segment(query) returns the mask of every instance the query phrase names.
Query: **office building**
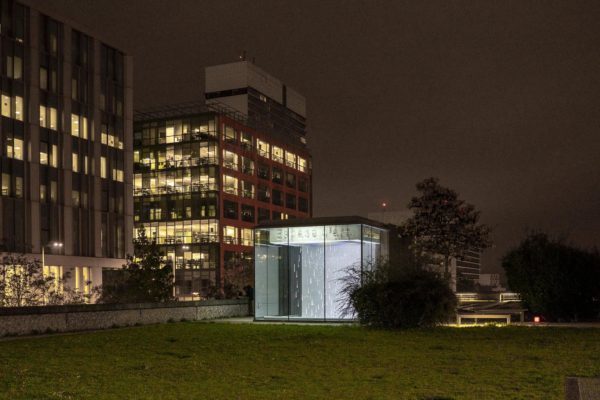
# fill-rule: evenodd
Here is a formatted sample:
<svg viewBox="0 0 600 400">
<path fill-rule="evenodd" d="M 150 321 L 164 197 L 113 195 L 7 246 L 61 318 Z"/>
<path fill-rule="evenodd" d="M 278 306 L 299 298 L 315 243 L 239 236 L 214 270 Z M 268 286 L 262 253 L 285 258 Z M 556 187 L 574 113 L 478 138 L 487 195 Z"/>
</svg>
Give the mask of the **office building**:
<svg viewBox="0 0 600 400">
<path fill-rule="evenodd" d="M 212 98 L 207 104 L 193 103 L 157 108 L 136 113 L 134 133 L 134 194 L 136 235 L 143 230 L 150 239 L 156 240 L 164 257 L 172 261 L 176 268 L 176 295 L 181 299 L 212 295 L 232 284 L 239 288 L 252 283 L 253 249 L 253 228 L 259 220 L 305 218 L 312 215 L 310 154 L 306 145 L 296 133 L 285 129 L 283 125 L 267 124 Z M 211 79 L 207 68 L 207 86 L 211 88 Z"/>
<path fill-rule="evenodd" d="M 456 284 L 456 291 L 472 291 L 479 282 L 481 265 L 481 252 L 476 250 L 468 250 L 459 258 L 453 258 L 451 261 L 451 268 Z"/>
<path fill-rule="evenodd" d="M 132 66 L 131 59 L 121 51 L 73 24 L 19 2 L 2 0 L 0 4 L 1 62 L 1 156 L 0 237 L 3 253 L 23 253 L 40 260 L 45 249 L 45 273 L 57 276 L 70 275 L 67 285 L 88 293 L 91 287 L 102 283 L 102 269 L 120 267 L 131 248 L 133 199 L 132 192 Z"/>
<path fill-rule="evenodd" d="M 354 318 L 351 312 L 346 314 L 343 294 L 344 278 L 348 276 L 350 266 L 361 271 L 372 268 L 377 261 L 388 257 L 389 242 L 388 229 L 380 223 L 360 217 L 327 217 L 300 220 L 272 221 L 259 225 L 255 230 L 256 241 L 255 248 L 255 319 L 260 320 L 345 320 Z"/>
</svg>

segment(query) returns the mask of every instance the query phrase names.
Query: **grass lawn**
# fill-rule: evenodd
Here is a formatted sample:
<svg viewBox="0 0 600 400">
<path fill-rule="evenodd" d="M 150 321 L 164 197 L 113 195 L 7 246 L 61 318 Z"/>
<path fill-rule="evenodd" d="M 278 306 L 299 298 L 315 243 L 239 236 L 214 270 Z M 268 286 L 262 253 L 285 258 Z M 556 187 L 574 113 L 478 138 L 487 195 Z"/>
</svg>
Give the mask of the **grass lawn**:
<svg viewBox="0 0 600 400">
<path fill-rule="evenodd" d="M 600 329 L 534 328 L 519 327 L 489 328 L 446 328 L 400 332 L 375 331 L 353 326 L 316 326 L 203 323 L 184 322 L 90 333 L 0 341 L 0 399 L 341 399 L 563 399 L 564 377 L 568 375 L 600 376 Z"/>
</svg>

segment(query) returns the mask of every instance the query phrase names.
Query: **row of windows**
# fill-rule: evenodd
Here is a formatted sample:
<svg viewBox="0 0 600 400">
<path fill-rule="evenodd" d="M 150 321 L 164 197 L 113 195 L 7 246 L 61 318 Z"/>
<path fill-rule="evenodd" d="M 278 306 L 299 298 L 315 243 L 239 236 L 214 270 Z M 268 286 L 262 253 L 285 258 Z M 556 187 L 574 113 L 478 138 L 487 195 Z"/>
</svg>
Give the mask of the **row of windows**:
<svg viewBox="0 0 600 400">
<path fill-rule="evenodd" d="M 147 145 L 164 144 L 194 141 L 198 141 L 204 138 L 210 137 L 217 138 L 217 131 L 216 133 L 217 126 L 214 117 L 203 116 L 205 117 L 197 117 L 189 119 L 182 119 L 163 122 L 150 122 L 142 124 L 141 128 L 134 131 L 134 140 L 136 145 Z"/>
<path fill-rule="evenodd" d="M 157 149 L 150 149 L 134 150 L 134 163 L 138 163 L 137 167 L 152 170 L 157 170 L 213 164 L 218 164 L 218 146 L 215 142 L 191 142 L 175 146 L 171 145 Z"/>
<path fill-rule="evenodd" d="M 268 158 L 276 162 L 287 165 L 289 167 L 294 168 L 302 172 L 306 172 L 308 167 L 307 160 L 289 151 L 287 151 L 280 147 L 257 138 L 255 147 L 252 136 L 249 133 L 241 131 L 237 131 L 232 127 L 224 125 L 223 130 L 223 140 L 228 143 L 239 144 L 244 148 L 248 150 L 256 147 L 258 154 L 263 157 Z"/>
<path fill-rule="evenodd" d="M 134 174 L 134 195 L 153 195 L 183 193 L 188 193 L 218 190 L 218 179 L 216 167 L 205 167 L 199 168 L 162 171 L 157 172 L 140 174 L 141 173 Z"/>
<path fill-rule="evenodd" d="M 139 237 L 141 231 L 145 231 L 147 237 L 156 240 L 156 244 L 180 244 L 203 243 L 211 243 L 219 241 L 218 233 L 219 225 L 219 221 L 215 219 L 210 219 L 206 220 L 190 220 L 174 222 L 157 222 L 145 223 L 138 225 L 135 229 L 135 236 Z"/>
</svg>

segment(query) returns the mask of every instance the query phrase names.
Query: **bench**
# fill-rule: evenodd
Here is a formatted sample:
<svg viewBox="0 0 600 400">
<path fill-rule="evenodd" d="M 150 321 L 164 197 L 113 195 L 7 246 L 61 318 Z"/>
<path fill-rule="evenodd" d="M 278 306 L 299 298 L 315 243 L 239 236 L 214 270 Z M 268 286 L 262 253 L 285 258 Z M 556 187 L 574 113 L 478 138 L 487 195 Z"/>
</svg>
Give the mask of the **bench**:
<svg viewBox="0 0 600 400">
<path fill-rule="evenodd" d="M 486 314 L 482 313 L 468 313 L 464 314 L 457 314 L 457 325 L 461 325 L 463 319 L 474 319 L 476 325 L 480 319 L 486 320 L 501 319 L 506 320 L 506 323 L 509 324 L 511 323 L 511 314 L 502 314 L 490 313 Z"/>
</svg>

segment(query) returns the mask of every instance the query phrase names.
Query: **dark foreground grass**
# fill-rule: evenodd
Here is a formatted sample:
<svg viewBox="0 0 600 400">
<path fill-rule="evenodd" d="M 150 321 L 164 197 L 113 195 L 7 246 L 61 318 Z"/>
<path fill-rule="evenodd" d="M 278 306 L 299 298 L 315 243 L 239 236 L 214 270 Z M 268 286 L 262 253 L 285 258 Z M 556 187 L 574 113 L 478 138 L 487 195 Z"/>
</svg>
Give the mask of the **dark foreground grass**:
<svg viewBox="0 0 600 400">
<path fill-rule="evenodd" d="M 211 323 L 178 323 L 91 333 L 12 340 L 0 342 L 0 399 L 358 399 L 562 399 L 564 377 L 568 375 L 600 376 L 600 329 L 502 328 L 447 328 L 398 332 L 377 331 L 348 326 L 239 325 Z"/>
</svg>

